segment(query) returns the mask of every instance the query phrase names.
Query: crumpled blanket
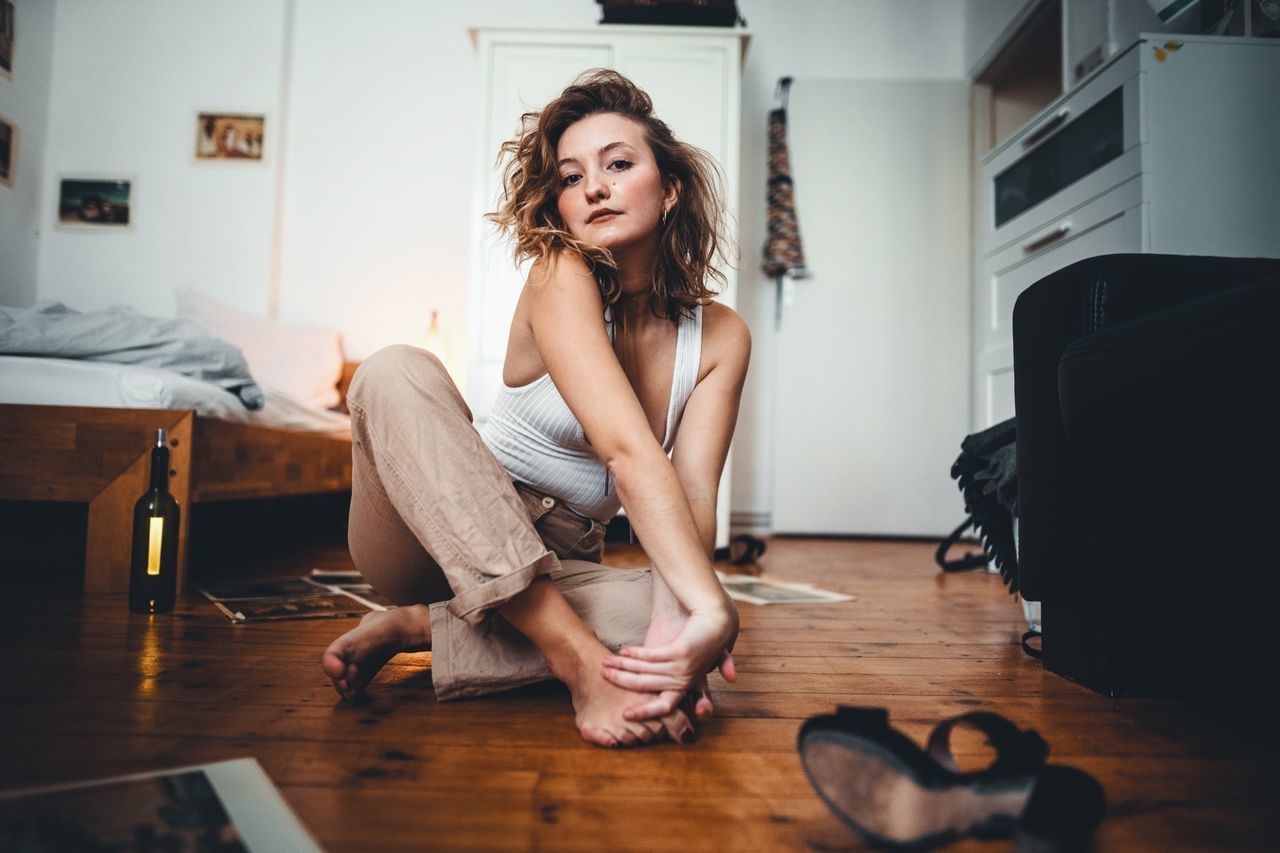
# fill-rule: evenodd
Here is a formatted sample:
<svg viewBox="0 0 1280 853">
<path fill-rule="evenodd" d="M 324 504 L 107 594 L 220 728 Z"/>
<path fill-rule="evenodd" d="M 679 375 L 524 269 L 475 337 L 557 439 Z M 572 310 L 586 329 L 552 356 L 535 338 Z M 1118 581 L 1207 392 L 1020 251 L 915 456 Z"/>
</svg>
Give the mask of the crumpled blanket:
<svg viewBox="0 0 1280 853">
<path fill-rule="evenodd" d="M 110 362 L 163 369 L 211 383 L 236 395 L 248 410 L 261 409 L 266 401 L 262 391 L 250 374 L 241 350 L 186 320 L 147 317 L 124 305 L 99 311 L 78 312 L 57 301 L 43 301 L 26 308 L 0 306 L 0 354 Z"/>
</svg>

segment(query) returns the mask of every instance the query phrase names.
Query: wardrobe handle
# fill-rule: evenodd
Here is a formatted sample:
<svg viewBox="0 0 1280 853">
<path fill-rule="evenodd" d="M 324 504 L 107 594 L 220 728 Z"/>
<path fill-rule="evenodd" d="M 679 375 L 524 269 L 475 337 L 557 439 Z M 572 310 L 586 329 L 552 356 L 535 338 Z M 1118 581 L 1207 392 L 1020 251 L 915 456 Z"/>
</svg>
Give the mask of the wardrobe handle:
<svg viewBox="0 0 1280 853">
<path fill-rule="evenodd" d="M 1068 119 L 1070 115 L 1070 108 L 1063 108 L 1051 119 L 1046 122 L 1023 140 L 1022 145 L 1024 150 L 1030 148 L 1050 136 L 1062 126 Z"/>
<path fill-rule="evenodd" d="M 1067 236 L 1072 227 L 1070 222 L 1065 222 L 1052 231 L 1022 246 L 1024 254 L 1031 254 L 1052 244 L 1057 242 Z"/>
</svg>

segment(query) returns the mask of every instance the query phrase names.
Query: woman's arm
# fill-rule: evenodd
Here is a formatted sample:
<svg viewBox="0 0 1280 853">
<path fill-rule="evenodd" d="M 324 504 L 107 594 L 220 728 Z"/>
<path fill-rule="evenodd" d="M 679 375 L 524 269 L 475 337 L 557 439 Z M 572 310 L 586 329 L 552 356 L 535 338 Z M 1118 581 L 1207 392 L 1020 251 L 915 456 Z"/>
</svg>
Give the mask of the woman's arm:
<svg viewBox="0 0 1280 853">
<path fill-rule="evenodd" d="M 673 467 L 689 503 L 703 552 L 709 560 L 714 552 L 717 523 L 717 503 L 719 484 L 733 435 L 750 356 L 751 342 L 749 331 L 739 316 L 726 306 L 714 303 L 705 307 L 702 355 L 703 372 L 685 407 L 672 456 Z M 677 602 L 664 590 L 655 593 L 655 617 Z"/>
<path fill-rule="evenodd" d="M 601 320 L 603 305 L 594 279 L 579 257 L 563 253 L 551 263 L 534 265 L 525 295 L 529 323 L 538 352 L 559 392 L 584 429 L 587 439 L 614 476 L 621 500 L 651 559 L 672 593 L 697 629 L 680 653 L 683 689 L 722 658 L 736 626 L 733 610 L 716 577 L 684 489 L 671 462 L 654 437 L 642 408 L 617 359 Z"/>
<path fill-rule="evenodd" d="M 702 374 L 685 408 L 672 457 L 673 465 L 694 517 L 703 554 L 709 559 L 714 549 L 718 487 L 734 430 L 750 355 L 750 335 L 743 320 L 728 307 L 713 303 L 704 309 Z M 662 648 L 657 655 L 650 640 L 661 637 L 663 648 L 671 644 L 673 623 L 683 623 L 685 616 L 674 596 L 666 592 L 659 578 L 655 578 L 653 621 L 645 649 L 626 649 L 606 662 L 613 671 L 606 671 L 606 678 L 620 686 L 650 685 L 645 689 L 666 691 Z M 656 700 L 637 709 L 647 713 L 665 713 L 671 698 L 664 693 L 665 703 Z M 732 661 L 727 655 L 720 670 L 732 680 Z"/>
</svg>

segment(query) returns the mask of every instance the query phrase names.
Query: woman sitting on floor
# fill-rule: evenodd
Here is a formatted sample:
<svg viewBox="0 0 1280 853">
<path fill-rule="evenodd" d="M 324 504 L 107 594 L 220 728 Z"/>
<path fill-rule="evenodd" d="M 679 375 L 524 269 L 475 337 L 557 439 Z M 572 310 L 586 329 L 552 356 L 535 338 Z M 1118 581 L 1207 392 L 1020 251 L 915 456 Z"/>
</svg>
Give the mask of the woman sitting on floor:
<svg viewBox="0 0 1280 853">
<path fill-rule="evenodd" d="M 433 686 L 440 700 L 483 695 L 555 677 L 569 686 L 581 736 L 602 746 L 636 745 L 665 737 L 692 742 L 695 722 L 712 714 L 705 674 L 717 667 L 731 681 L 738 616 L 712 569 L 717 488 L 733 432 L 749 358 L 750 334 L 737 313 L 713 300 L 708 278 L 725 279 L 711 264 L 722 246 L 723 205 L 708 155 L 675 139 L 643 91 L 617 72 L 591 71 L 539 112 L 526 115 L 522 134 L 506 143 L 505 200 L 492 219 L 515 236 L 517 260 L 534 259 L 511 326 L 500 395 L 482 435 L 473 428 L 470 411 L 439 361 L 423 350 L 396 345 L 374 354 L 358 370 L 347 398 L 353 424 L 354 464 L 349 540 L 352 557 L 368 582 L 400 607 L 366 616 L 324 652 L 323 668 L 343 697 L 355 697 L 396 652 L 433 649 Z M 601 567 L 604 527 L 622 505 L 655 570 Z"/>
</svg>

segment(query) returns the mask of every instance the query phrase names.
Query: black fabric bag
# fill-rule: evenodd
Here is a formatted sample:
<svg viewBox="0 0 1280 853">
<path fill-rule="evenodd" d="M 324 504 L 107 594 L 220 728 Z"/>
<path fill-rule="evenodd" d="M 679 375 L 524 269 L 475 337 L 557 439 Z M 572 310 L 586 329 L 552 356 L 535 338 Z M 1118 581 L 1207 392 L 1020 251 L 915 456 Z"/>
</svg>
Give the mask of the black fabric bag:
<svg viewBox="0 0 1280 853">
<path fill-rule="evenodd" d="M 1016 421 L 1012 418 L 966 437 L 961 444 L 961 452 L 951 469 L 951 477 L 957 480 L 963 495 L 968 518 L 941 543 L 935 559 L 944 571 L 964 571 L 994 563 L 1012 592 L 1018 592 L 1017 561 L 1013 530 L 1017 509 L 1016 446 Z M 971 526 L 983 545 L 983 554 L 969 554 L 949 561 L 945 554 Z"/>
</svg>

